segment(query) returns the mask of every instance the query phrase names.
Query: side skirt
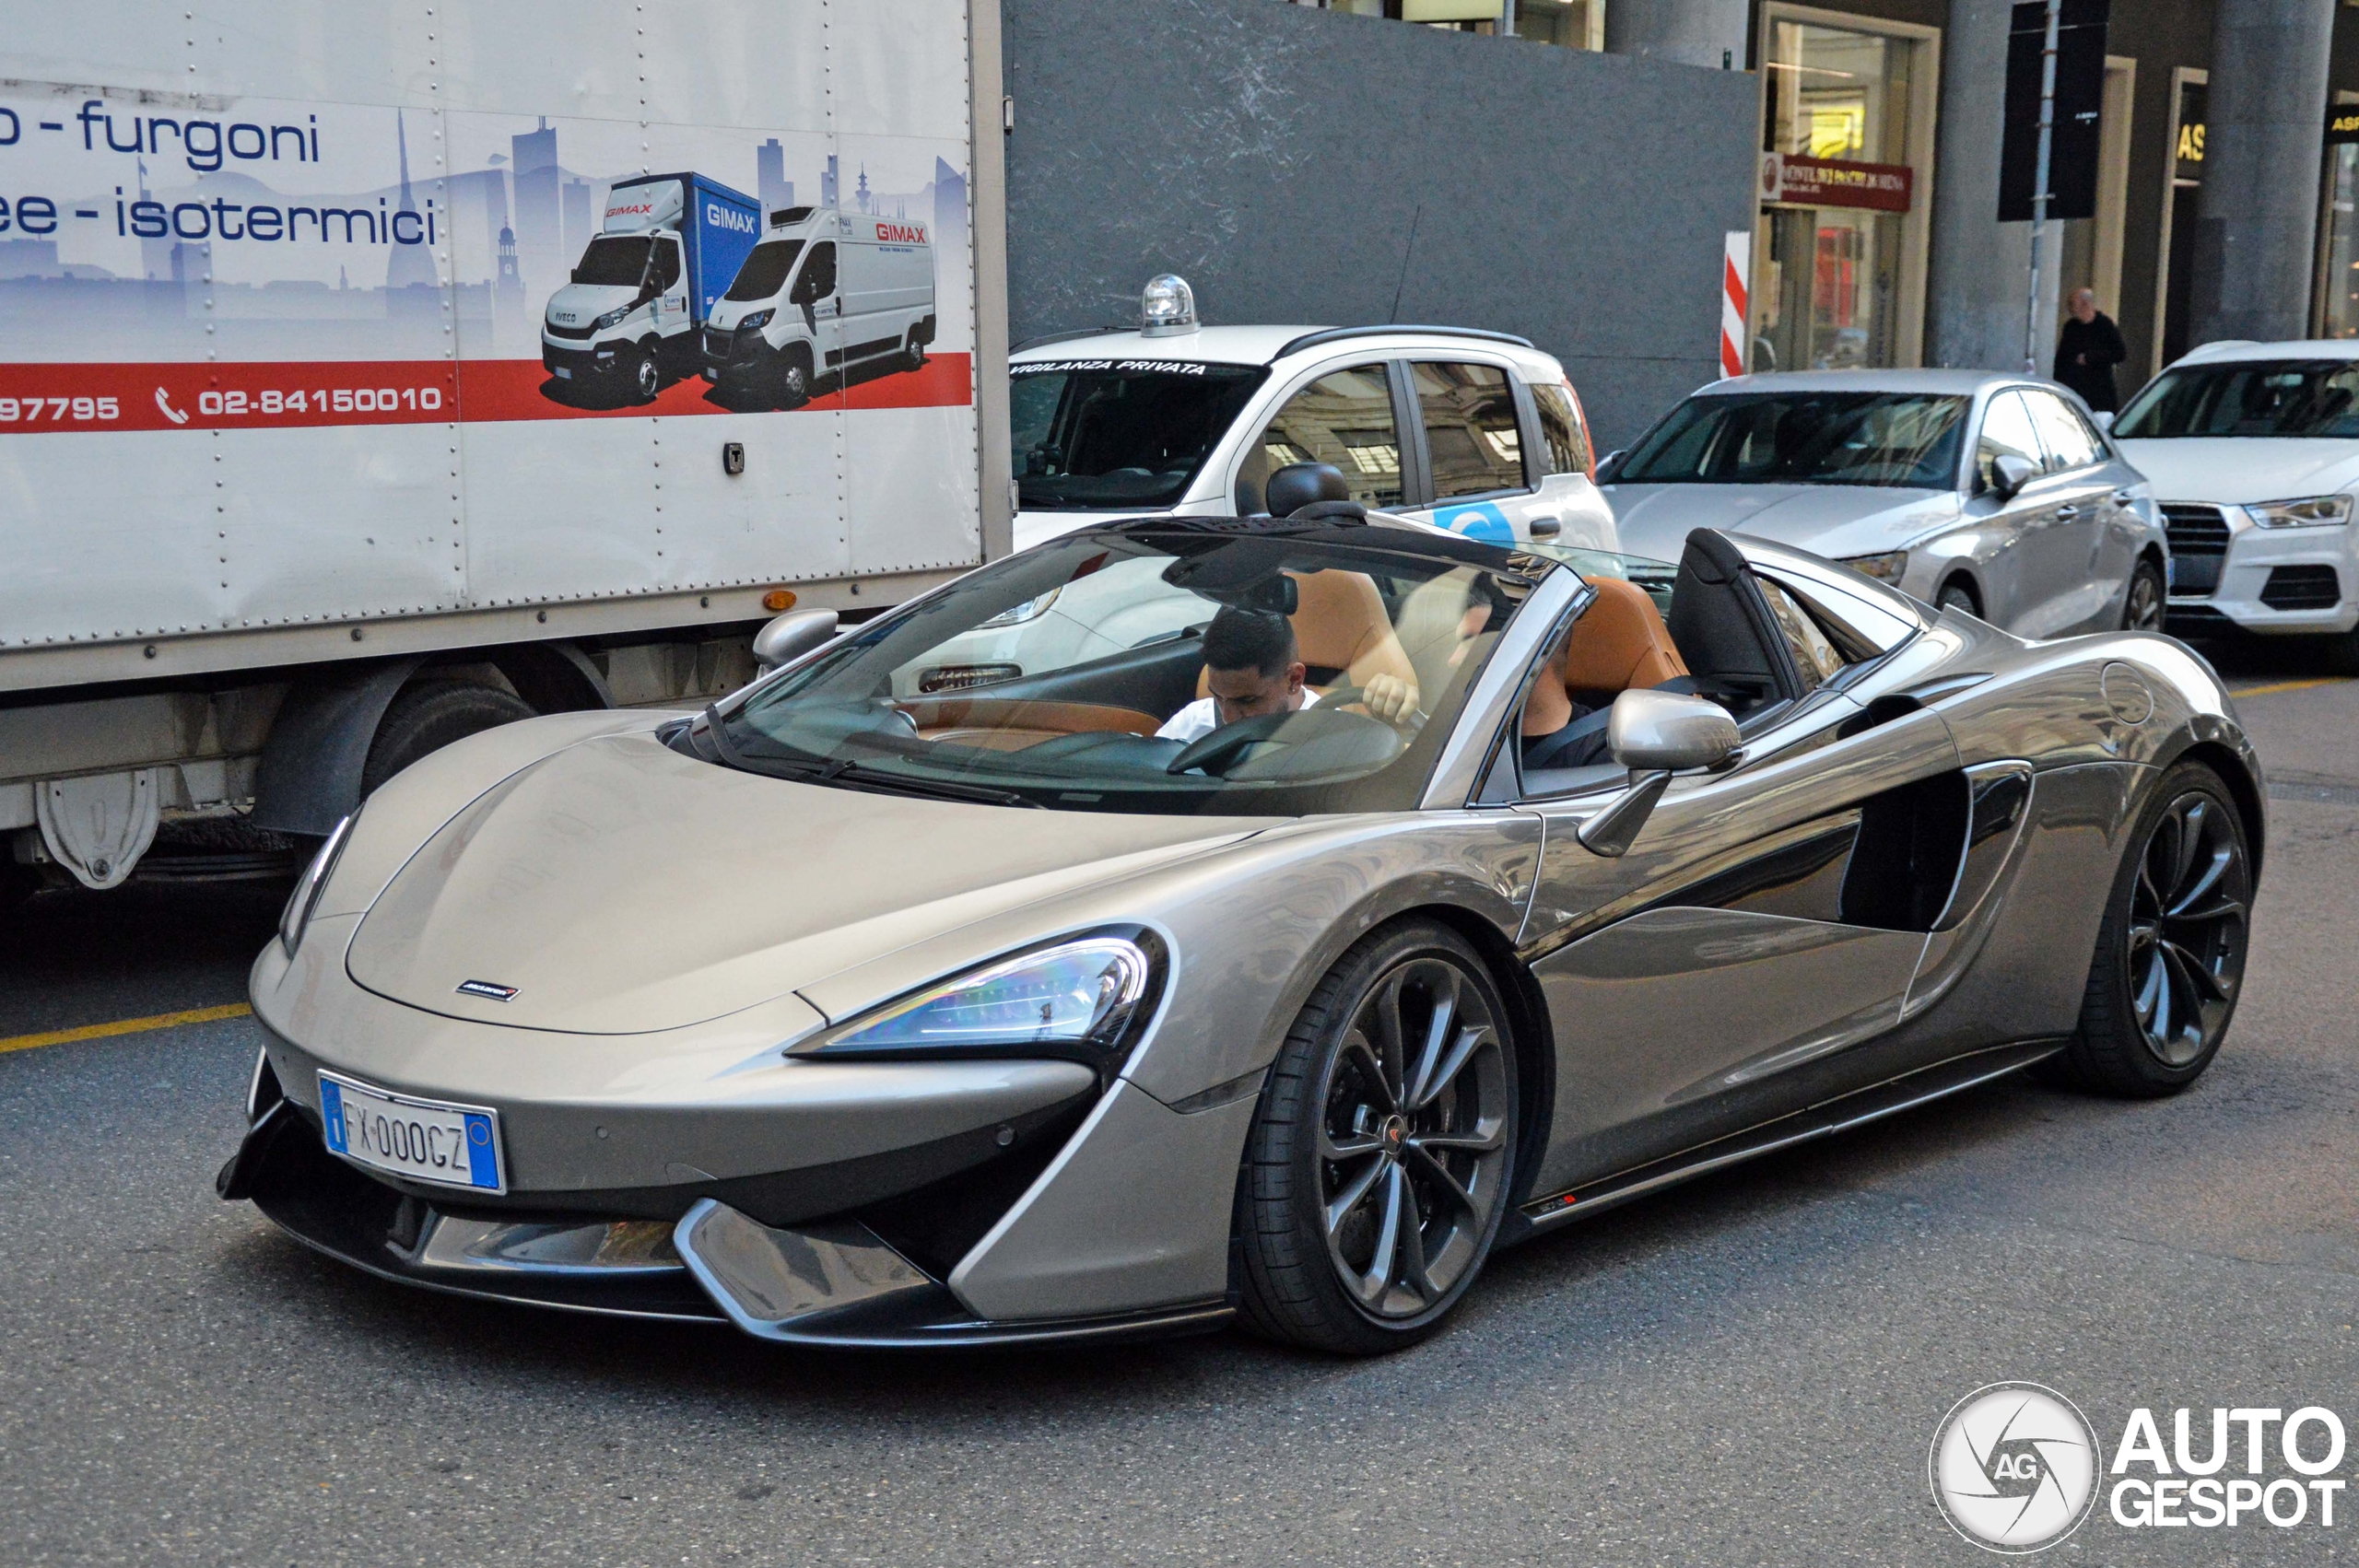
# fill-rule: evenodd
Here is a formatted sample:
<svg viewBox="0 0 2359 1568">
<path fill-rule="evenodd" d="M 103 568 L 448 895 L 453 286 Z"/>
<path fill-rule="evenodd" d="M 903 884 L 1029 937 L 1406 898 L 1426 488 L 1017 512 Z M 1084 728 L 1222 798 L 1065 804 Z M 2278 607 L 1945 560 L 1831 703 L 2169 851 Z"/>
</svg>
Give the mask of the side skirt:
<svg viewBox="0 0 2359 1568">
<path fill-rule="evenodd" d="M 1854 1129 L 2001 1078 L 2056 1054 L 2064 1045 L 2059 1039 L 1991 1047 L 1837 1097 L 1743 1131 L 1562 1192 L 1528 1201 L 1504 1224 L 1495 1247 L 1503 1247 L 1740 1162 Z"/>
</svg>

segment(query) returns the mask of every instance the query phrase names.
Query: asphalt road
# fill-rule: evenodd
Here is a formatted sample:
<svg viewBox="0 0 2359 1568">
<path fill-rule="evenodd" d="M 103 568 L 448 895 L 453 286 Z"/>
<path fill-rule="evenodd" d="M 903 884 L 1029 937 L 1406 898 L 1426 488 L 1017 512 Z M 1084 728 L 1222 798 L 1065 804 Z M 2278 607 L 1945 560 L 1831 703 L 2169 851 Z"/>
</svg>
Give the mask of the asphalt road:
<svg viewBox="0 0 2359 1568">
<path fill-rule="evenodd" d="M 2196 1408 L 2200 1449 L 2210 1406 L 2329 1407 L 2359 1417 L 2358 1031 L 2359 681 L 2261 693 L 2242 704 L 2276 779 L 2271 848 L 2242 1013 L 2213 1071 L 2177 1100 L 2121 1105 L 2011 1082 L 1683 1188 L 1497 1259 L 1449 1331 L 1406 1355 L 1358 1364 L 1298 1356 L 1237 1335 L 1082 1353 L 904 1359 L 778 1352 L 722 1330 L 647 1328 L 475 1305 L 386 1286 L 318 1260 L 209 1188 L 234 1142 L 253 1042 L 241 1019 L 0 1051 L 0 1564 L 980 1563 L 1967 1563 L 1989 1561 L 1941 1522 L 1926 1488 L 1926 1447 L 1943 1411 L 1980 1384 L 2035 1379 L 2077 1400 L 2111 1452 L 2132 1406 Z M 237 1000 L 278 901 L 266 891 L 63 899 L 0 937 L 0 1038 Z M 2319 1562 L 2359 1557 L 2350 1494 L 2334 1527 L 2127 1530 L 2100 1515 L 2048 1559 L 2073 1562 Z M 2298 680 L 2300 671 L 2250 661 L 2230 672 L 2246 687 Z"/>
</svg>

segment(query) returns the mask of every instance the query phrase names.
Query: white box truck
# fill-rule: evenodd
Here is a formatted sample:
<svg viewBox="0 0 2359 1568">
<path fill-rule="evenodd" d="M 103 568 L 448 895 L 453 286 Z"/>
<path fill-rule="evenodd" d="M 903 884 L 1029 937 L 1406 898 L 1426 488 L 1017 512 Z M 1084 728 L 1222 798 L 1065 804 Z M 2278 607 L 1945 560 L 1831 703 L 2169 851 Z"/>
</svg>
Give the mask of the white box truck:
<svg viewBox="0 0 2359 1568">
<path fill-rule="evenodd" d="M 474 730 L 534 712 L 703 701 L 749 676 L 749 633 L 781 605 L 855 614 L 903 600 L 1006 548 L 1005 344 L 998 7 L 989 0 L 652 0 L 603 21 L 561 0 L 123 0 L 101 29 L 69 8 L 25 8 L 0 39 L 0 899 L 48 883 L 273 873 L 399 766 Z M 770 287 L 812 368 L 802 398 L 749 397 L 704 376 L 705 332 L 745 260 L 797 238 L 804 259 Z M 614 346 L 621 396 L 588 395 L 553 329 L 589 326 L 568 356 Z M 792 298 L 822 245 L 838 252 L 835 287 Z M 748 314 L 730 302 L 732 352 Z"/>
<path fill-rule="evenodd" d="M 556 380 L 595 392 L 618 391 L 639 402 L 651 402 L 666 382 L 695 372 L 699 363 L 698 331 L 753 247 L 762 228 L 756 200 L 702 174 L 679 173 L 640 177 L 613 184 L 605 200 L 603 228 L 589 242 L 563 287 L 547 302 L 542 334 L 542 363 Z"/>
</svg>

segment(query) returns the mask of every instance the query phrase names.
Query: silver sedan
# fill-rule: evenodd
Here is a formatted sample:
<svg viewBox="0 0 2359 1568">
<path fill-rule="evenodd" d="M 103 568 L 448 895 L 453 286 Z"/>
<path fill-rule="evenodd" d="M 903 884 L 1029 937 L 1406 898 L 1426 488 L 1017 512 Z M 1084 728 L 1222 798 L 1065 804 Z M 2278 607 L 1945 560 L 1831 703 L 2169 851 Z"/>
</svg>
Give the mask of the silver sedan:
<svg viewBox="0 0 2359 1568">
<path fill-rule="evenodd" d="M 1737 1159 L 1823 1136 L 2025 1068 L 2115 1095 L 2169 1094 L 2205 1071 L 2236 1008 L 2265 830 L 2258 766 L 2220 684 L 2178 643 L 2137 634 L 2036 646 L 1795 551 L 1698 529 L 1673 565 L 1466 540 L 1326 502 L 1287 520 L 1163 518 L 1084 530 L 990 566 L 816 649 L 703 714 L 577 713 L 506 726 L 441 750 L 381 787 L 322 850 L 251 975 L 261 1039 L 241 1147 L 218 1184 L 308 1246 L 393 1282 L 544 1306 L 722 1323 L 778 1342 L 904 1346 L 1105 1339 L 1247 1325 L 1297 1345 L 1361 1354 L 1414 1343 L 1462 1300 L 1488 1255 Z M 1015 631 L 972 661 L 980 626 Z"/>
<path fill-rule="evenodd" d="M 1600 483 L 1615 513 L 1622 548 L 1642 556 L 1675 554 L 1690 528 L 1708 525 L 1769 539 L 1839 560 L 1936 605 L 1955 606 L 2023 637 L 2039 638 L 2107 629 L 2159 630 L 2168 591 L 2168 542 L 2151 488 L 2067 389 L 2023 376 L 1952 369 L 1756 374 L 1704 387 L 1601 467 Z"/>
</svg>

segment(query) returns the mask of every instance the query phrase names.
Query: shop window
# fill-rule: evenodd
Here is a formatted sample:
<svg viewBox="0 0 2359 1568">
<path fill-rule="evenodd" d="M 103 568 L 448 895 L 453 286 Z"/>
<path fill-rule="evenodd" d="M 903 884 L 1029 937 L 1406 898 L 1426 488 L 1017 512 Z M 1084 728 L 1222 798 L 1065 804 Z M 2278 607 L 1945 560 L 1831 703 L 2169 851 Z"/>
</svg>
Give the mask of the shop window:
<svg viewBox="0 0 2359 1568">
<path fill-rule="evenodd" d="M 1903 320 L 1920 284 L 1911 271 L 1911 216 L 1918 200 L 1913 103 L 1924 67 L 1918 38 L 1778 17 L 1772 9 L 1762 63 L 1765 170 L 1765 197 L 1755 238 L 1754 369 L 1761 370 L 1886 367 L 1911 362 L 1913 345 L 1902 342 Z M 1826 164 L 1875 166 L 1865 172 L 1823 170 Z"/>
<path fill-rule="evenodd" d="M 1413 378 L 1425 429 L 1435 500 L 1525 487 L 1520 436 L 1513 397 L 1504 370 L 1489 365 L 1423 361 L 1413 366 Z"/>
<path fill-rule="evenodd" d="M 2344 95 L 2330 108 L 2325 158 L 2324 210 L 2319 222 L 2320 247 L 2318 266 L 2318 336 L 2334 338 L 2359 337 L 2359 105 Z"/>
</svg>

